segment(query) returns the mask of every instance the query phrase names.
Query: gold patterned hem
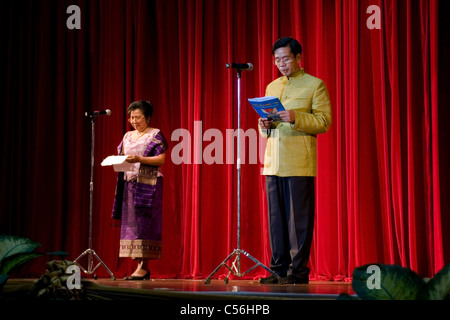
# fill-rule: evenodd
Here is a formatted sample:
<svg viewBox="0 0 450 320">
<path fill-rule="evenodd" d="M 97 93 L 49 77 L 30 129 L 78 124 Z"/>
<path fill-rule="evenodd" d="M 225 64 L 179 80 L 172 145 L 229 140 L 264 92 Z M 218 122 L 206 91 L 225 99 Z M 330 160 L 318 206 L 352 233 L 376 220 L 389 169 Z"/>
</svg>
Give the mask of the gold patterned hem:
<svg viewBox="0 0 450 320">
<path fill-rule="evenodd" d="M 161 242 L 157 241 L 149 240 L 142 240 L 136 239 L 138 240 L 120 240 L 119 249 L 119 257 L 141 258 L 154 259 L 161 259 L 162 246 Z"/>
</svg>

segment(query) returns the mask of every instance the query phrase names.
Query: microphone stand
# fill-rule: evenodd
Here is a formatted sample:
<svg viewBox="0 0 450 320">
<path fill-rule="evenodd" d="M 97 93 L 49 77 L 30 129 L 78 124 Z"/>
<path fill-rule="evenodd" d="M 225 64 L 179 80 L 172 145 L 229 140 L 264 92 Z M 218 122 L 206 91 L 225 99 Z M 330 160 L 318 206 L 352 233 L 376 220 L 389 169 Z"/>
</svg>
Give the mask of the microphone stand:
<svg viewBox="0 0 450 320">
<path fill-rule="evenodd" d="M 95 140 L 94 138 L 95 134 L 94 125 L 95 120 L 98 115 L 94 113 L 90 114 L 86 113 L 86 116 L 89 116 L 91 121 L 91 160 L 90 183 L 90 197 L 89 220 L 89 247 L 74 260 L 83 272 L 87 274 L 93 274 L 101 264 L 105 268 L 110 275 L 112 280 L 116 280 L 114 275 L 106 265 L 100 258 L 92 248 L 92 222 L 93 200 L 93 189 L 94 184 L 93 180 L 94 174 L 94 144 Z M 78 262 L 79 259 L 86 255 L 88 255 L 87 269 L 83 268 Z M 94 267 L 93 266 L 93 256 L 100 262 Z M 97 279 L 97 277 L 94 273 L 94 278 Z"/>
<path fill-rule="evenodd" d="M 237 248 L 232 251 L 228 256 L 207 278 L 204 283 L 209 285 L 212 277 L 223 265 L 230 271 L 224 281 L 226 285 L 228 283 L 228 279 L 231 273 L 240 278 L 249 272 L 259 266 L 263 268 L 277 278 L 281 284 L 284 280 L 277 274 L 268 268 L 263 264 L 244 250 L 241 249 L 240 238 L 240 172 L 241 168 L 240 149 L 240 124 L 241 102 L 240 94 L 241 78 L 241 73 L 244 68 L 237 67 L 237 97 L 238 107 L 237 124 L 238 128 L 237 141 L 238 146 L 237 149 Z M 242 254 L 251 260 L 256 264 L 244 272 L 241 272 L 241 254 Z M 236 256 L 230 267 L 227 263 L 233 256 Z M 227 68 L 229 68 L 230 64 L 226 64 Z"/>
</svg>

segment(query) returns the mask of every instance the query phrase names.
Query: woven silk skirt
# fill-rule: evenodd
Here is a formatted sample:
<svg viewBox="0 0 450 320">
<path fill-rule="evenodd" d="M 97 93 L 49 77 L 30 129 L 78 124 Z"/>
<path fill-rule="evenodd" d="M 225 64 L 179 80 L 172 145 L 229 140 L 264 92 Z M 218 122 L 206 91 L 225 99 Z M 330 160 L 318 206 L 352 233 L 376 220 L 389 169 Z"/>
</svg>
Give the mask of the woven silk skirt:
<svg viewBox="0 0 450 320">
<path fill-rule="evenodd" d="M 136 187 L 136 181 L 125 182 L 123 194 L 123 198 L 120 241 L 119 257 L 141 258 L 152 259 L 157 259 L 161 258 L 162 248 L 162 206 L 163 184 L 163 177 L 158 177 L 156 186 L 156 190 L 151 207 L 134 207 L 134 198 Z"/>
</svg>

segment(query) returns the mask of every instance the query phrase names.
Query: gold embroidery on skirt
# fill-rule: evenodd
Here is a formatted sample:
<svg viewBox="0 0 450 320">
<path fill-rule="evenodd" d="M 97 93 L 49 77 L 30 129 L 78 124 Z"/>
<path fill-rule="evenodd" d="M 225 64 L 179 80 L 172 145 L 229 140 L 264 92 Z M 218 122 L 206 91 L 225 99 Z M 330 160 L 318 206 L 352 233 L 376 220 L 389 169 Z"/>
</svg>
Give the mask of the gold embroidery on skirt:
<svg viewBox="0 0 450 320">
<path fill-rule="evenodd" d="M 119 257 L 141 258 L 156 259 L 161 258 L 162 246 L 161 242 L 152 240 L 142 240 L 136 239 L 138 240 L 120 240 L 119 249 Z"/>
<path fill-rule="evenodd" d="M 146 184 L 151 185 L 156 185 L 157 181 L 158 171 L 158 167 L 142 166 L 140 166 L 139 174 L 137 180 L 137 182 Z"/>
</svg>

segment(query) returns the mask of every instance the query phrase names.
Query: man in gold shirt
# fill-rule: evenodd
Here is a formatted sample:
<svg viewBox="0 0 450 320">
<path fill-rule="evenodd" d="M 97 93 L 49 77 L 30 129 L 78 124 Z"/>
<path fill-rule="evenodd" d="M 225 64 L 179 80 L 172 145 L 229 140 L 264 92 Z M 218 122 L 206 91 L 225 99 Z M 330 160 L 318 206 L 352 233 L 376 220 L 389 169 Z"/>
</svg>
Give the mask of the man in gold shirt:
<svg viewBox="0 0 450 320">
<path fill-rule="evenodd" d="M 263 173 L 266 177 L 266 190 L 268 205 L 270 242 L 272 253 L 270 267 L 272 271 L 281 277 L 286 284 L 309 283 L 309 270 L 307 266 L 313 234 L 315 207 L 315 193 L 314 178 L 317 174 L 317 135 L 326 132 L 331 124 L 331 105 L 329 95 L 325 83 L 321 80 L 306 73 L 299 65 L 301 58 L 302 48 L 298 41 L 292 38 L 286 37 L 276 41 L 272 49 L 274 61 L 282 76 L 269 84 L 266 89 L 266 96 L 275 96 L 279 98 L 286 111 L 278 112 L 282 120 L 274 122 L 263 117 L 259 119 L 260 133 L 268 138 L 264 162 L 264 169 Z M 278 278 L 272 275 L 266 278 L 261 278 L 260 282 L 266 284 L 278 283 Z"/>
</svg>

